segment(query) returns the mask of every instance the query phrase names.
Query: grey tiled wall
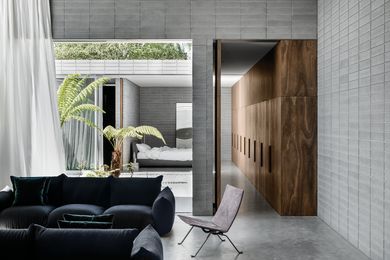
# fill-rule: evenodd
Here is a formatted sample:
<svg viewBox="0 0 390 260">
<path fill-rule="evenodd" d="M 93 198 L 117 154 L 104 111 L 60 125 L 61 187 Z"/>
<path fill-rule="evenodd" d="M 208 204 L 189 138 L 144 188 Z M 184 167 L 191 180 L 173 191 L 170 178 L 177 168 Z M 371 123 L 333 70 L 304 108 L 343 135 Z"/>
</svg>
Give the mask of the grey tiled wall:
<svg viewBox="0 0 390 260">
<path fill-rule="evenodd" d="M 213 105 L 213 40 L 217 38 L 222 39 L 249 39 L 306 38 L 315 39 L 317 35 L 317 0 L 311 0 L 140 0 L 51 0 L 52 11 L 53 37 L 59 39 L 71 39 L 75 38 L 84 39 L 112 38 L 131 39 L 163 38 L 172 39 L 193 39 L 193 106 L 194 142 L 193 189 L 194 193 L 193 204 L 193 212 L 197 215 L 207 215 L 212 213 L 213 193 Z"/>
<path fill-rule="evenodd" d="M 390 259 L 390 0 L 330 0 L 318 2 L 318 203 L 318 215 L 345 238 L 373 259 Z"/>
<path fill-rule="evenodd" d="M 192 89 L 188 87 L 141 87 L 140 92 L 140 123 L 143 125 L 151 125 L 157 127 L 162 133 L 169 147 L 176 147 L 176 103 L 192 103 Z M 155 138 L 150 137 L 146 138 L 145 142 L 152 146 L 161 146 L 163 143 Z"/>
</svg>

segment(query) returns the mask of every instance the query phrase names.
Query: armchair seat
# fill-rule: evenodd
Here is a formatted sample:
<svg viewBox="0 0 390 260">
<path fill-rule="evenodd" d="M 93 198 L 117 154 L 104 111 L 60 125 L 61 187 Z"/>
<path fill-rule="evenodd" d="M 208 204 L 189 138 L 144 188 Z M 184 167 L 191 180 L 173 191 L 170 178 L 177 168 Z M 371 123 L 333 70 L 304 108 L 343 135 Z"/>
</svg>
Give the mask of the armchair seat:
<svg viewBox="0 0 390 260">
<path fill-rule="evenodd" d="M 189 225 L 192 226 L 207 229 L 219 231 L 223 232 L 224 231 L 222 228 L 215 224 L 211 221 L 204 220 L 197 218 L 187 216 L 179 215 L 178 217 L 184 222 Z"/>
</svg>

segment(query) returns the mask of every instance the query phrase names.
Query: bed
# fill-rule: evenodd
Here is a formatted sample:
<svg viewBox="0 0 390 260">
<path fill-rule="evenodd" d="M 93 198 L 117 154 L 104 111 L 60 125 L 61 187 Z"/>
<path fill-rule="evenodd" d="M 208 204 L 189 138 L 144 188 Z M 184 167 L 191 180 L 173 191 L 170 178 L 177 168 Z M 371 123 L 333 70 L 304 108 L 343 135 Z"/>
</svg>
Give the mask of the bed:
<svg viewBox="0 0 390 260">
<path fill-rule="evenodd" d="M 174 148 L 166 146 L 160 147 L 154 147 L 152 148 L 145 144 L 135 142 L 131 142 L 131 162 L 138 162 L 140 168 L 141 167 L 192 167 L 192 148 Z"/>
</svg>

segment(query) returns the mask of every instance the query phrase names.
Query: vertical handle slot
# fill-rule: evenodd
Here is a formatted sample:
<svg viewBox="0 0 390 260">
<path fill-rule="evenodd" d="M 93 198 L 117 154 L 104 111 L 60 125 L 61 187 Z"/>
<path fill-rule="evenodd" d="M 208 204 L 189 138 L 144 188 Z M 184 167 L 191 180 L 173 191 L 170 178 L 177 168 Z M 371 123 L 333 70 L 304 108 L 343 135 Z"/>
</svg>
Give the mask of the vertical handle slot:
<svg viewBox="0 0 390 260">
<path fill-rule="evenodd" d="M 272 173 L 272 146 L 269 146 L 269 173 Z"/>
<path fill-rule="evenodd" d="M 263 143 L 261 143 L 260 146 L 260 166 L 263 167 Z"/>
</svg>

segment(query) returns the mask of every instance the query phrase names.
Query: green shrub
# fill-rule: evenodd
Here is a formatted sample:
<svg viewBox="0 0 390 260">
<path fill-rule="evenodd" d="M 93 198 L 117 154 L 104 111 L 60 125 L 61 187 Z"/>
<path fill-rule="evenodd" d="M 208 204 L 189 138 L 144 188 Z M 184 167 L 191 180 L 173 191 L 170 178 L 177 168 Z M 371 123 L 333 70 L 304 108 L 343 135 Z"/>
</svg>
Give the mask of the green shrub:
<svg viewBox="0 0 390 260">
<path fill-rule="evenodd" d="M 55 45 L 55 49 L 56 59 L 61 60 L 185 60 L 188 58 L 183 46 L 184 45 L 173 43 L 73 43 L 57 42 Z"/>
</svg>

